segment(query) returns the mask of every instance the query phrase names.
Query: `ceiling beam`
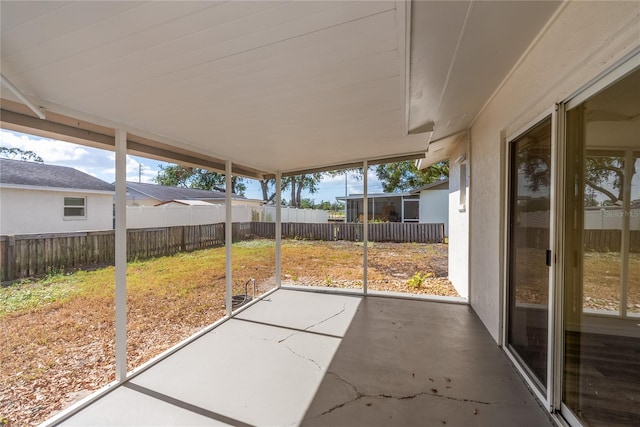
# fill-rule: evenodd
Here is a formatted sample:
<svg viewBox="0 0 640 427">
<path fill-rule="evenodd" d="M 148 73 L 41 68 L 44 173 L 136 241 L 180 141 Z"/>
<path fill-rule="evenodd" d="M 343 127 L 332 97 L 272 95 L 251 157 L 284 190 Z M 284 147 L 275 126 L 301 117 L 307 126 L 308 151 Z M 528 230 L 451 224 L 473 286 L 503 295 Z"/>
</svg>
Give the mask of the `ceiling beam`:
<svg viewBox="0 0 640 427">
<path fill-rule="evenodd" d="M 321 172 L 325 172 L 335 170 L 341 170 L 361 168 L 364 161 L 358 161 L 356 162 L 352 162 L 314 168 L 290 171 L 282 173 L 282 177 L 287 177 Z M 420 159 L 425 157 L 425 152 L 418 152 L 416 153 L 410 153 L 397 156 L 380 158 L 375 158 L 367 161 L 368 165 L 374 165 L 399 162 L 403 161 Z M 263 177 L 266 179 L 270 179 L 275 177 L 276 175 L 268 174 Z"/>
<path fill-rule="evenodd" d="M 52 139 L 57 139 L 82 145 L 111 151 L 115 150 L 115 130 L 110 128 L 98 126 L 94 124 L 49 112 L 44 120 L 34 116 L 31 111 L 25 111 L 24 106 L 10 101 L 2 100 L 2 107 L 0 111 L 0 127 L 6 129 Z M 133 134 L 128 134 L 127 145 L 128 154 L 151 158 L 156 160 L 180 164 L 186 166 L 203 168 L 224 174 L 225 166 L 224 160 L 175 147 Z M 264 172 L 235 163 L 232 171 L 236 175 L 256 179 L 263 179 Z"/>
</svg>

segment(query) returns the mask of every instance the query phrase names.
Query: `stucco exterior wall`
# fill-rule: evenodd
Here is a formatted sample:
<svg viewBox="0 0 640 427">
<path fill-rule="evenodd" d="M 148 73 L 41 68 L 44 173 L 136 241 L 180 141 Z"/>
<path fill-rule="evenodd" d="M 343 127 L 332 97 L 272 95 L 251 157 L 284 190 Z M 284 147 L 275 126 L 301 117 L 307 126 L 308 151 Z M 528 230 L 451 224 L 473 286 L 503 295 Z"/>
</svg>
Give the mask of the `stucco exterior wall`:
<svg viewBox="0 0 640 427">
<path fill-rule="evenodd" d="M 461 200 L 461 162 L 454 161 L 461 156 L 466 156 L 466 149 L 467 139 L 463 137 L 463 140 L 458 142 L 452 150 L 449 163 L 449 192 L 447 201 L 449 210 L 449 237 L 448 266 L 449 278 L 461 297 L 469 298 L 468 271 L 469 209 L 469 190 L 468 163 L 465 171 L 466 179 L 466 200 Z"/>
<path fill-rule="evenodd" d="M 567 100 L 570 96 L 613 67 L 640 46 L 640 1 L 628 2 L 573 2 L 563 5 L 532 47 L 472 125 L 470 163 L 473 192 L 470 209 L 471 236 L 470 269 L 470 303 L 495 340 L 499 341 L 501 322 L 501 296 L 503 269 L 503 252 L 505 147 L 504 139 L 551 108 L 557 102 Z"/>
<path fill-rule="evenodd" d="M 109 230 L 113 228 L 113 193 L 90 193 L 59 191 L 6 188 L 0 188 L 0 234 L 5 235 L 17 234 L 54 233 L 82 231 Z M 86 197 L 86 218 L 80 219 L 64 219 L 64 196 L 79 197 Z"/>
<path fill-rule="evenodd" d="M 424 190 L 420 192 L 419 215 L 419 223 L 444 223 L 445 227 L 445 236 L 448 236 L 449 230 L 448 203 L 448 195 L 449 191 L 446 189 L 440 189 L 436 190 Z"/>
</svg>

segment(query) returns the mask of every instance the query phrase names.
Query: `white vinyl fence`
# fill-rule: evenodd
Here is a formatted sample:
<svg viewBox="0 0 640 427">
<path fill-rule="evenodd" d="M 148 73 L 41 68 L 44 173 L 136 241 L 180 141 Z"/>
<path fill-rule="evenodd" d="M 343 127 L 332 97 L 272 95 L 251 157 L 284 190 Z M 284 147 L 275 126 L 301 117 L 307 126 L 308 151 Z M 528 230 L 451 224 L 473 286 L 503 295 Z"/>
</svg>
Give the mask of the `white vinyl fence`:
<svg viewBox="0 0 640 427">
<path fill-rule="evenodd" d="M 225 222 L 225 205 L 221 204 L 206 206 L 194 206 L 168 205 L 158 206 L 127 206 L 127 228 L 141 228 L 212 224 Z M 247 205 L 233 205 L 232 210 L 232 222 L 275 222 L 275 206 L 263 206 L 259 207 Z M 328 212 L 320 210 L 300 209 L 282 207 L 282 222 L 315 223 L 328 223 Z"/>
<path fill-rule="evenodd" d="M 640 230 L 640 209 L 631 209 L 630 211 L 626 212 L 619 208 L 608 208 L 592 209 L 585 210 L 584 215 L 584 229 L 622 229 L 623 223 L 623 219 L 627 216 L 629 217 L 630 227 L 631 230 Z"/>
<path fill-rule="evenodd" d="M 323 210 L 313 209 L 301 209 L 285 207 L 282 207 L 282 217 L 281 222 L 284 223 L 288 222 L 303 223 L 328 223 L 328 212 Z M 259 219 L 253 219 L 262 222 L 275 222 L 276 212 L 276 206 L 264 206 L 260 208 L 259 207 L 260 215 Z M 254 208 L 254 213 L 258 210 Z"/>
</svg>

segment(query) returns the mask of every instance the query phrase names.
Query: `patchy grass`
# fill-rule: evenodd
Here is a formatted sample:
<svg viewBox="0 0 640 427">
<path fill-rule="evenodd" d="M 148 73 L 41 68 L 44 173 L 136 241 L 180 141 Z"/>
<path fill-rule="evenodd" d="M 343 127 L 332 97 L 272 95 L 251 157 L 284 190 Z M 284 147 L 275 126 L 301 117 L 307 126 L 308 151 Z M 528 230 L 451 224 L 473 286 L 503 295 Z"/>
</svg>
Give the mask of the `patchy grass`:
<svg viewBox="0 0 640 427">
<path fill-rule="evenodd" d="M 401 244 L 391 243 L 368 243 L 368 288 L 373 290 L 444 296 L 459 296 L 447 279 L 448 271 L 447 245 L 441 244 L 428 245 L 412 243 Z M 341 242 L 287 241 L 282 250 L 282 263 L 283 283 L 298 285 L 333 287 L 357 289 L 362 287 L 363 265 L 362 267 L 363 247 L 362 243 Z M 419 274 L 425 276 L 422 285 L 417 287 L 411 285 L 411 278 Z"/>
<path fill-rule="evenodd" d="M 25 281 L 0 289 L 0 358 L 2 365 L 0 376 L 0 418 L 7 418 L 14 426 L 34 425 L 45 420 L 83 394 L 101 387 L 114 379 L 114 319 L 115 268 L 109 267 L 91 271 L 81 271 L 66 275 L 52 275 L 37 281 Z M 225 248 L 217 248 L 129 263 L 127 275 L 128 349 L 128 370 L 133 368 L 224 316 L 225 266 Z M 446 245 L 375 244 L 370 246 L 369 287 L 373 289 L 454 295 L 455 291 L 446 279 Z M 290 283 L 338 287 L 362 287 L 362 244 L 344 242 L 284 241 L 282 249 L 282 274 Z M 247 279 L 256 278 L 259 292 L 263 292 L 274 285 L 275 246 L 273 240 L 253 240 L 232 245 L 234 293 L 242 293 Z M 406 282 L 418 272 L 435 276 L 425 280 L 420 289 L 412 290 Z"/>
<path fill-rule="evenodd" d="M 619 311 L 621 292 L 621 256 L 619 252 L 599 252 L 591 251 L 584 254 L 583 273 L 583 307 L 590 309 Z M 548 271 L 539 268 L 545 265 L 545 254 L 544 250 L 525 248 L 518 251 L 520 269 L 516 278 L 518 285 L 516 289 L 516 298 L 519 303 L 530 303 L 539 304 L 548 302 Z M 632 253 L 629 260 L 628 271 L 628 298 L 627 311 L 634 313 L 640 313 L 640 254 Z"/>
<path fill-rule="evenodd" d="M 79 292 L 73 286 L 70 281 L 63 281 L 59 278 L 55 277 L 50 277 L 39 282 L 26 280 L 7 287 L 0 287 L 0 317 L 15 312 L 26 311 L 38 308 L 45 304 L 49 304 L 58 301 L 64 300 Z"/>
<path fill-rule="evenodd" d="M 584 307 L 603 310 L 619 311 L 620 306 L 620 298 L 621 292 L 620 279 L 622 262 L 620 252 L 585 252 L 584 257 Z M 627 310 L 631 312 L 640 313 L 640 253 L 631 253 L 628 268 L 628 281 L 629 285 Z"/>
</svg>

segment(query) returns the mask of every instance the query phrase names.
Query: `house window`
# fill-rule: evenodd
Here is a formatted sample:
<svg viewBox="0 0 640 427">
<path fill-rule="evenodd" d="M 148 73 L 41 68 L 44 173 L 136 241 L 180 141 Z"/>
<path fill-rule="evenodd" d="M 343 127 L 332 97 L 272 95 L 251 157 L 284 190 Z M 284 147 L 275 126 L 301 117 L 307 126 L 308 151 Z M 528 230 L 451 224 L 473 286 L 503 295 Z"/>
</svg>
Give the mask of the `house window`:
<svg viewBox="0 0 640 427">
<path fill-rule="evenodd" d="M 81 219 L 86 218 L 86 197 L 64 197 L 64 219 Z"/>
<path fill-rule="evenodd" d="M 403 199 L 403 222 L 419 222 L 419 199 Z"/>
</svg>

